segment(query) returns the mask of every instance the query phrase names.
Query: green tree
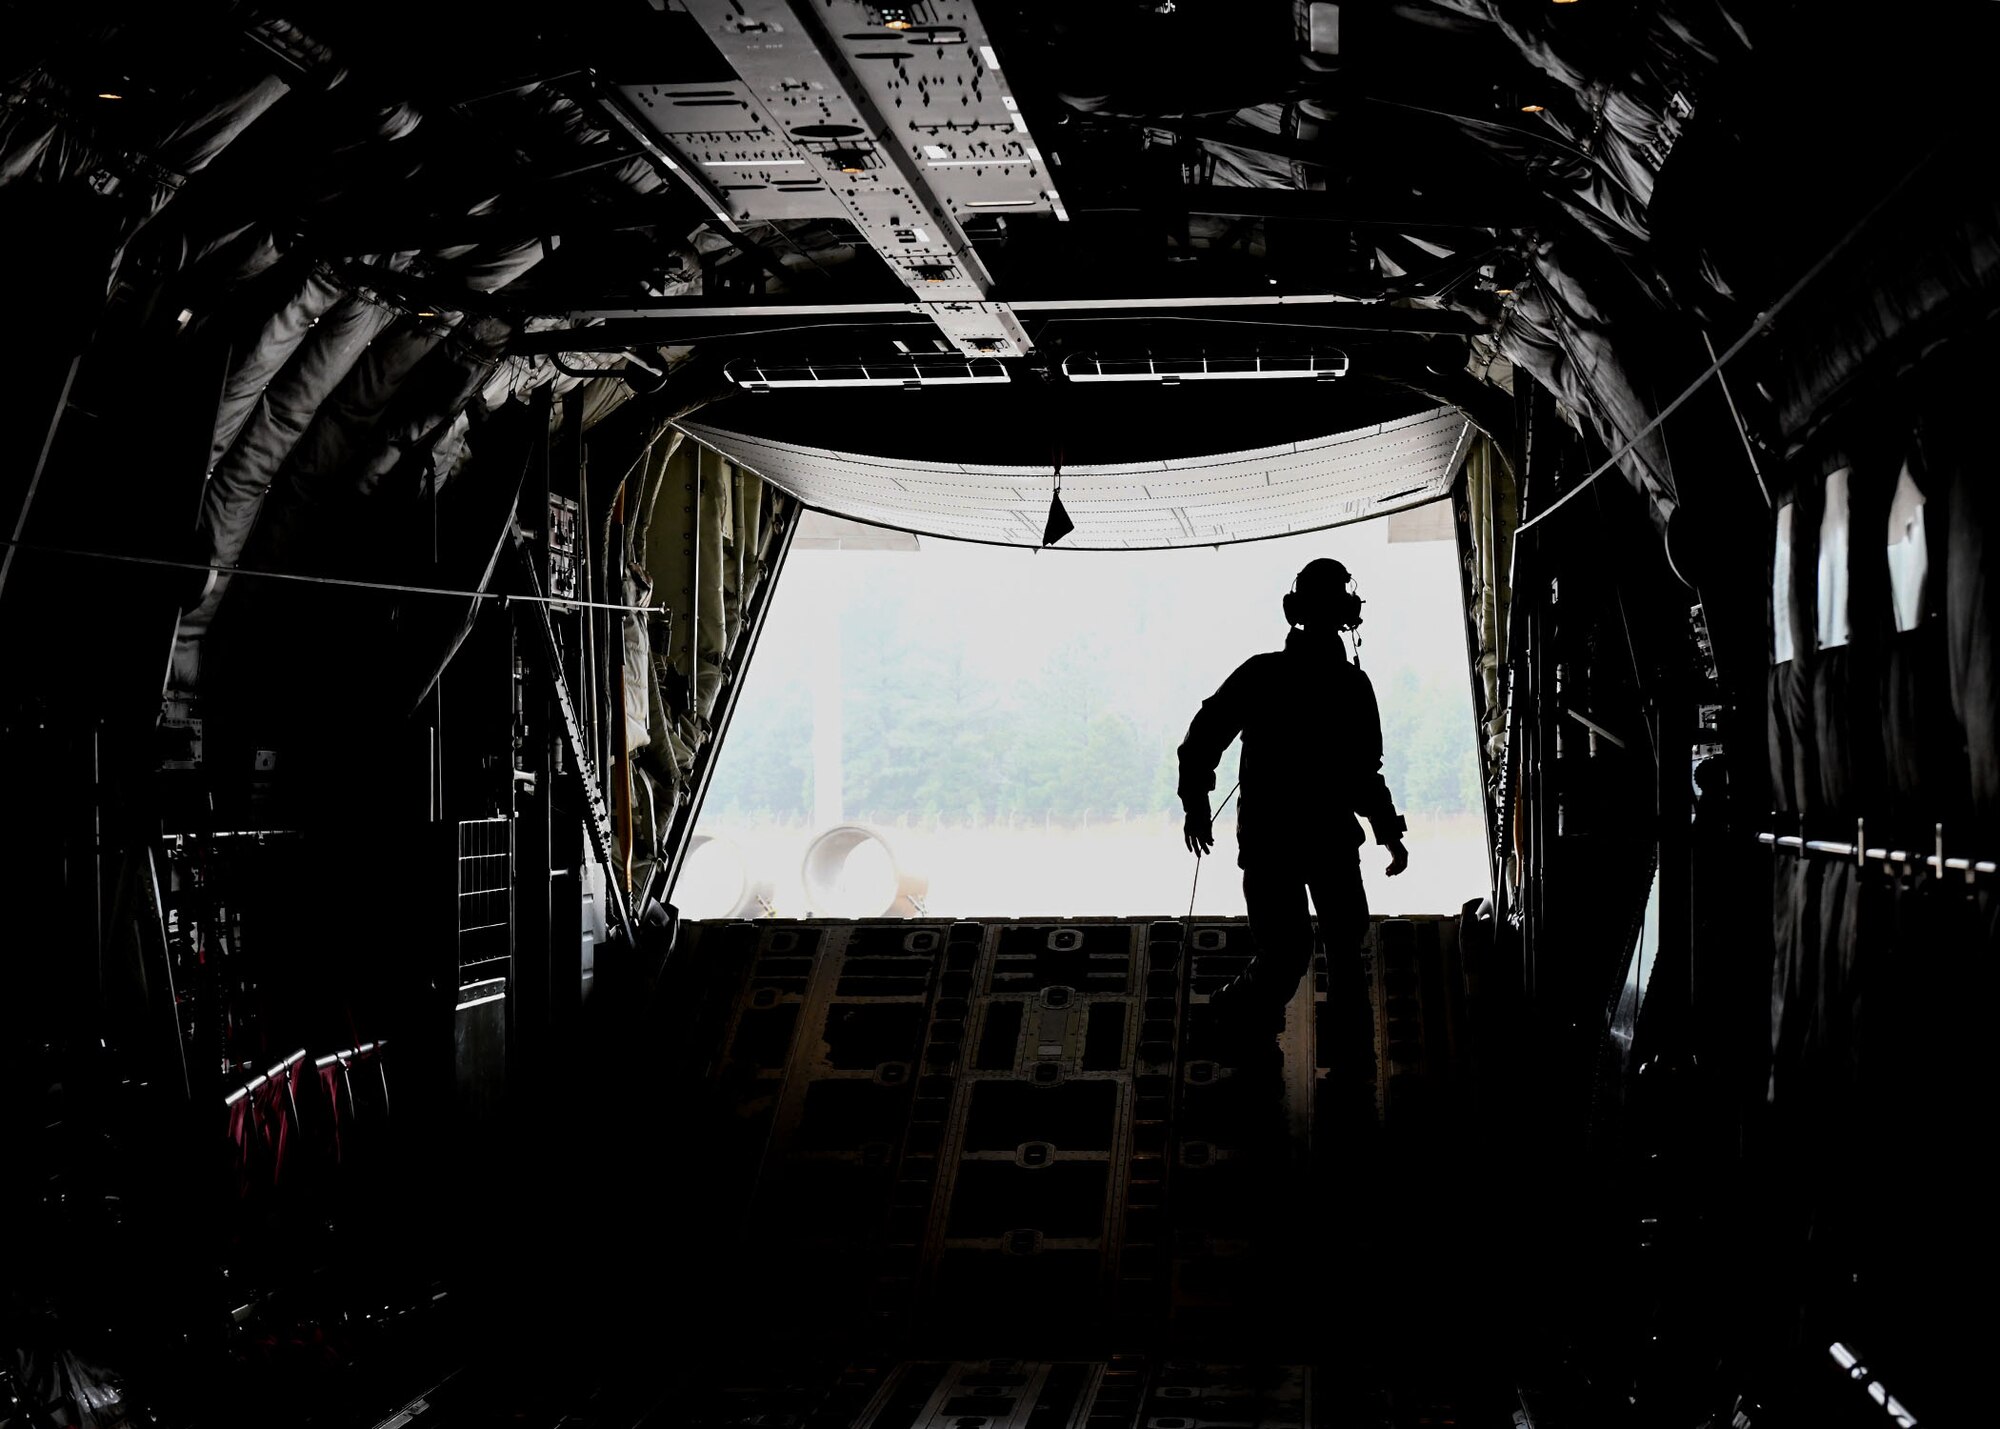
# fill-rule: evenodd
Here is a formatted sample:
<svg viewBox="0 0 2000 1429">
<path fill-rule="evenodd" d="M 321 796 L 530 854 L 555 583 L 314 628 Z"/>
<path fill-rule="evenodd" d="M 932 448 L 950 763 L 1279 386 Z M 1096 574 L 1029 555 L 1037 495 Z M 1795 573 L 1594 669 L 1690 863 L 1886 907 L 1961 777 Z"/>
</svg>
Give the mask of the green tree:
<svg viewBox="0 0 2000 1429">
<path fill-rule="evenodd" d="M 1085 787 L 1088 792 L 1085 816 L 1112 817 L 1145 810 L 1153 785 L 1151 760 L 1139 731 L 1127 715 L 1107 710 L 1099 712 L 1090 723 L 1081 753 Z"/>
<path fill-rule="evenodd" d="M 1478 808 L 1477 764 L 1468 694 L 1452 676 L 1454 672 L 1440 672 L 1417 685 L 1398 727 L 1406 787 L 1396 790 L 1407 809 L 1432 814 L 1466 813 Z"/>
<path fill-rule="evenodd" d="M 812 726 L 810 693 L 802 680 L 789 679 L 773 688 L 763 687 L 745 693 L 755 696 L 734 720 L 707 796 L 706 808 L 732 818 L 804 818 L 810 813 L 812 792 L 810 745 Z"/>
</svg>

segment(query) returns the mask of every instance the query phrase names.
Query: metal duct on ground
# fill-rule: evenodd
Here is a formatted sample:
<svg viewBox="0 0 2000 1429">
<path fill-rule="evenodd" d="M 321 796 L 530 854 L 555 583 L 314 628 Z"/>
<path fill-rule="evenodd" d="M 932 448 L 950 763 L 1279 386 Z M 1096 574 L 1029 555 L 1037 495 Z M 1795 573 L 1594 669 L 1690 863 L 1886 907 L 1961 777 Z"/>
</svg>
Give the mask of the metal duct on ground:
<svg viewBox="0 0 2000 1429">
<path fill-rule="evenodd" d="M 691 839 L 678 892 L 687 916 L 698 919 L 738 919 L 770 916 L 775 910 L 773 881 L 754 878 L 748 861 L 741 848 L 730 840 L 699 833 Z M 722 894 L 703 907 L 702 900 L 713 888 Z M 695 877 L 689 878 L 686 870 L 695 867 Z"/>
<path fill-rule="evenodd" d="M 882 832 L 865 825 L 848 823 L 835 826 L 818 835 L 808 847 L 802 863 L 802 877 L 810 915 L 846 917 L 912 917 L 923 913 L 929 883 L 925 874 L 904 870 Z M 872 847 L 886 864 L 885 876 L 856 888 L 842 885 L 851 857 Z"/>
</svg>

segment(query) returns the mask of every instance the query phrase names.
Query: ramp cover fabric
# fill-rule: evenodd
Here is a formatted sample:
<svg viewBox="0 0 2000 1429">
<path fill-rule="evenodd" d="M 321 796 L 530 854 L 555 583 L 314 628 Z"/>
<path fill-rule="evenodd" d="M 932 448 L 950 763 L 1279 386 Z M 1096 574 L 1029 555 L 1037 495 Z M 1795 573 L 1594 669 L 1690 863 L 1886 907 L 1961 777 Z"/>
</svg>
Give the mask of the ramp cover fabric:
<svg viewBox="0 0 2000 1429">
<path fill-rule="evenodd" d="M 1063 501 L 1076 526 L 1062 548 L 1137 549 L 1215 544 L 1277 536 L 1353 522 L 1436 499 L 1447 491 L 1474 432 L 1461 411 L 1443 408 L 1322 438 L 1174 461 L 1068 466 L 1061 473 Z M 941 537 L 1026 546 L 1040 546 L 1056 481 L 1050 468 L 910 461 L 819 449 L 684 421 L 687 433 L 815 508 L 874 524 Z"/>
</svg>

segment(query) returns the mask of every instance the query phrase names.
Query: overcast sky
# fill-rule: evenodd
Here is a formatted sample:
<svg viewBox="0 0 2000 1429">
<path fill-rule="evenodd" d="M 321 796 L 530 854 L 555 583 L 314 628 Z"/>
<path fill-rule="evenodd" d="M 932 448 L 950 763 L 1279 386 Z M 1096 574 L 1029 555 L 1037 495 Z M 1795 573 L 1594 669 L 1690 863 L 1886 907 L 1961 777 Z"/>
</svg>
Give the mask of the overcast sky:
<svg viewBox="0 0 2000 1429">
<path fill-rule="evenodd" d="M 1146 726 L 1185 724 L 1195 705 L 1251 653 L 1281 647 L 1286 630 L 1280 603 L 1297 571 L 1310 560 L 1329 555 L 1349 567 L 1365 600 L 1361 660 L 1380 689 L 1404 665 L 1422 673 L 1465 667 L 1466 651 L 1454 541 L 1388 544 L 1385 519 L 1319 533 L 1225 546 L 1146 552 L 1068 552 L 974 545 L 924 538 L 920 552 L 799 550 L 789 559 L 737 716 L 746 717 L 761 684 L 806 666 L 821 628 L 813 617 L 850 605 L 865 592 L 886 594 L 896 602 L 901 630 L 943 650 L 960 649 L 969 669 L 1002 681 L 1040 668 L 1047 649 L 1075 635 L 1131 646 L 1134 676 L 1113 697 L 1119 707 Z"/>
</svg>

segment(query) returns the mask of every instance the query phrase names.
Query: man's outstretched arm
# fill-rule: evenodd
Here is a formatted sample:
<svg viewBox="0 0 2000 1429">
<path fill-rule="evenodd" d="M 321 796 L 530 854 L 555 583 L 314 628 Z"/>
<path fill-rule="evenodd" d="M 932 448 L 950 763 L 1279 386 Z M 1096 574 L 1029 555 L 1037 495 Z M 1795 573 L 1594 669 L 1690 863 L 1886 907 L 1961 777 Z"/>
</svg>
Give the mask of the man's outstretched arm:
<svg viewBox="0 0 2000 1429">
<path fill-rule="evenodd" d="M 1403 842 L 1405 822 L 1396 810 L 1393 795 L 1381 773 L 1383 746 L 1378 703 L 1366 673 L 1356 669 L 1359 690 L 1353 747 L 1355 760 L 1351 775 L 1355 811 L 1368 820 L 1374 831 L 1377 842 L 1387 849 L 1392 859 L 1386 870 L 1390 877 L 1401 873 L 1408 866 L 1408 854 Z"/>
<path fill-rule="evenodd" d="M 1226 748 L 1242 731 L 1245 701 L 1245 678 L 1240 667 L 1198 710 L 1178 751 L 1179 772 L 1178 793 L 1185 813 L 1184 836 L 1188 850 L 1202 856 L 1213 850 L 1214 838 L 1209 797 L 1215 786 L 1215 771 Z"/>
</svg>

